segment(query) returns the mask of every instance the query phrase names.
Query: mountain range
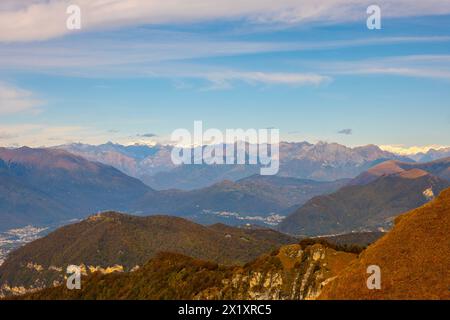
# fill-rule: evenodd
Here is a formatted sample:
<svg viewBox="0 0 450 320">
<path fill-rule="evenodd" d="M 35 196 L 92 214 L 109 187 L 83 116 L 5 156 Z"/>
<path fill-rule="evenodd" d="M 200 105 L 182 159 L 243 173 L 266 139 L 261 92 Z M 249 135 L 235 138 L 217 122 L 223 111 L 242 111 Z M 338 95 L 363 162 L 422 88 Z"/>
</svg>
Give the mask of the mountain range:
<svg viewBox="0 0 450 320">
<path fill-rule="evenodd" d="M 129 176 L 110 166 L 88 160 L 63 150 L 55 149 L 42 149 L 20 148 L 18 149 L 0 149 L 0 231 L 28 225 L 44 226 L 69 220 L 82 218 L 94 213 L 109 210 L 113 210 L 139 214 L 170 214 L 187 217 L 205 223 L 226 222 L 232 224 L 255 223 L 270 225 L 270 221 L 264 219 L 270 215 L 286 213 L 290 208 L 299 206 L 314 196 L 335 191 L 349 181 L 343 180 L 332 182 L 320 182 L 273 176 L 253 176 L 234 182 L 226 181 L 198 190 L 189 191 L 175 190 L 155 191 L 138 180 Z"/>
<path fill-rule="evenodd" d="M 90 161 L 61 149 L 33 149 L 24 147 L 17 149 L 0 148 L 0 199 L 0 231 L 27 225 L 43 226 L 85 217 L 93 213 L 110 210 L 126 212 L 139 215 L 168 214 L 185 217 L 200 223 L 211 224 L 219 222 L 235 225 L 248 223 L 269 226 L 274 226 L 280 223 L 279 230 L 292 234 L 312 236 L 389 228 L 396 215 L 424 204 L 448 186 L 450 175 L 450 158 L 424 163 L 415 163 L 396 160 L 388 160 L 372 167 L 351 180 L 317 181 L 281 176 L 264 176 L 254 175 L 234 181 L 223 181 L 201 189 L 188 191 L 174 189 L 161 191 L 154 190 L 135 178 L 131 177 L 112 167 L 98 162 Z M 321 163 L 325 160 L 323 150 L 336 149 L 334 165 L 338 167 L 347 163 L 364 163 L 368 159 L 372 160 L 385 154 L 374 147 L 349 149 L 333 144 L 288 144 L 286 159 L 304 159 L 305 155 L 298 150 L 307 147 L 309 154 L 308 158 Z M 152 155 L 148 147 L 123 148 L 128 154 L 144 158 Z M 350 152 L 350 158 L 342 157 L 342 150 Z"/>
<path fill-rule="evenodd" d="M 156 190 L 171 189 L 189 190 L 203 188 L 225 180 L 236 181 L 260 172 L 258 165 L 187 165 L 173 166 L 170 154 L 173 147 L 157 145 L 153 146 L 139 145 L 124 146 L 118 144 L 108 143 L 101 145 L 71 144 L 55 147 L 81 156 L 92 161 L 97 161 L 114 167 L 133 177 L 137 178 Z M 413 160 L 382 150 L 374 145 L 352 148 L 335 143 L 320 142 L 316 144 L 305 142 L 293 143 L 281 142 L 279 146 L 280 152 L 280 176 L 323 181 L 331 181 L 348 178 L 352 178 L 380 162 L 391 159 L 409 161 Z"/>
<path fill-rule="evenodd" d="M 144 180 L 148 177 L 152 176 L 161 171 L 168 171 L 174 168 L 170 155 L 172 148 L 171 146 L 157 145 L 153 146 L 136 144 L 126 146 L 109 142 L 101 145 L 91 145 L 79 143 L 68 144 L 55 147 L 56 149 L 65 150 L 73 154 L 81 156 L 86 159 L 91 161 L 95 161 L 115 167 L 128 175 L 134 177 Z"/>
<path fill-rule="evenodd" d="M 0 231 L 28 225 L 44 226 L 85 217 L 93 213 L 110 210 L 121 211 L 139 215 L 168 214 L 185 217 L 200 223 L 209 224 L 220 222 L 235 225 L 246 223 L 273 226 L 281 222 L 285 216 L 291 214 L 280 227 L 281 231 L 295 234 L 316 235 L 387 227 L 395 215 L 418 206 L 448 185 L 450 160 L 446 159 L 425 163 L 414 163 L 395 160 L 386 161 L 362 173 L 353 180 L 317 181 L 281 176 L 264 176 L 254 175 L 234 181 L 225 180 L 201 189 L 188 191 L 174 189 L 158 191 L 108 165 L 88 160 L 60 149 L 33 149 L 24 147 L 16 149 L 0 149 L 0 202 Z M 348 162 L 361 163 L 385 154 L 373 147 L 347 149 L 353 156 L 347 159 L 335 156 L 335 166 L 343 165 Z M 343 149 L 335 145 L 291 144 L 286 157 L 293 161 L 294 149 L 313 148 L 309 157 L 320 163 L 325 161 L 323 150 L 331 148 Z M 122 149 L 129 155 L 143 158 L 153 155 L 148 147 L 136 147 Z M 305 159 L 301 152 L 295 158 Z M 348 184 L 347 189 L 341 189 Z"/>
<path fill-rule="evenodd" d="M 299 235 L 337 234 L 358 231 L 384 229 L 389 229 L 397 215 L 418 207 L 430 201 L 442 191 L 450 186 L 448 173 L 450 169 L 450 158 L 426 163 L 414 164 L 395 161 L 388 161 L 380 164 L 363 173 L 344 187 L 334 193 L 315 197 L 287 217 L 279 226 L 279 231 Z"/>
</svg>

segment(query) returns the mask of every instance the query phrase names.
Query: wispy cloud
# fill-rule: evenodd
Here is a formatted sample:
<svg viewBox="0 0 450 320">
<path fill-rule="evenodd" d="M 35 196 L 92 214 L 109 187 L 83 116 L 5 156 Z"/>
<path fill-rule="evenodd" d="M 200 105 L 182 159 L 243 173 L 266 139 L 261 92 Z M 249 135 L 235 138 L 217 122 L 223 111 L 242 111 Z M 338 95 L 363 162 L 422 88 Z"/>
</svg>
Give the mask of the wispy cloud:
<svg viewBox="0 0 450 320">
<path fill-rule="evenodd" d="M 233 82 L 238 81 L 245 82 L 251 84 L 278 85 L 300 86 L 305 85 L 319 85 L 325 82 L 331 81 L 331 78 L 326 76 L 310 73 L 279 73 L 257 72 L 245 72 L 229 71 L 227 72 L 214 73 L 214 72 L 198 75 L 210 81 L 213 85 L 208 89 L 223 89 L 230 88 Z"/>
<path fill-rule="evenodd" d="M 39 112 L 38 107 L 44 103 L 34 97 L 32 92 L 4 83 L 0 83 L 0 115 L 5 115 L 24 112 Z"/>
<path fill-rule="evenodd" d="M 286 42 L 232 41 L 206 38 L 189 34 L 166 32 L 157 32 L 147 31 L 134 33 L 130 31 L 127 35 L 127 39 L 113 40 L 107 37 L 90 37 L 85 39 L 57 40 L 51 42 L 22 44 L 1 44 L 0 59 L 0 68 L 21 69 L 62 69 L 74 71 L 81 68 L 95 68 L 100 69 L 109 66 L 117 66 L 117 67 L 174 61 L 182 61 L 202 58 L 244 55 L 248 54 L 282 52 L 295 52 L 382 45 L 391 44 L 416 43 L 429 43 L 450 42 L 450 36 L 395 37 L 368 38 L 345 40 L 305 42 L 306 41 Z"/>
<path fill-rule="evenodd" d="M 374 2 L 370 0 L 275 0 L 195 0 L 191 1 L 181 0 L 155 0 L 151 1 L 131 0 L 77 0 L 76 2 L 82 9 L 83 31 L 90 31 L 94 30 L 151 24 L 164 24 L 201 22 L 222 19 L 243 19 L 258 24 L 272 24 L 276 23 L 295 24 L 313 22 L 333 22 L 352 21 L 364 17 L 366 8 Z M 68 0 L 36 0 L 32 1 L 18 0 L 3 0 L 0 6 L 0 41 L 6 42 L 44 40 L 66 35 L 70 32 L 66 27 L 66 9 L 73 2 Z M 450 0 L 430 0 L 426 1 L 412 0 L 380 0 L 376 3 L 381 6 L 385 17 L 397 17 L 446 14 L 450 13 Z"/>
<path fill-rule="evenodd" d="M 20 70 L 67 76 L 108 78 L 109 77 L 150 77 L 171 79 L 179 87 L 192 86 L 183 81 L 189 79 L 202 79 L 209 82 L 208 89 L 222 89 L 232 87 L 233 82 L 241 81 L 249 84 L 316 85 L 329 81 L 336 74 L 402 74 L 411 76 L 427 74 L 434 77 L 447 78 L 447 71 L 441 67 L 434 69 L 438 64 L 425 66 L 418 70 L 416 61 L 409 57 L 404 57 L 405 61 L 403 65 L 398 63 L 401 58 L 370 61 L 344 62 L 323 64 L 319 63 L 305 62 L 290 73 L 263 70 L 242 70 L 231 68 L 210 66 L 191 62 L 199 58 L 272 52 L 293 51 L 324 50 L 333 48 L 401 43 L 450 42 L 450 37 L 431 36 L 425 37 L 395 37 L 316 42 L 266 42 L 218 41 L 180 33 L 168 34 L 164 37 L 164 33 L 144 32 L 144 38 L 158 38 L 158 41 L 136 40 L 140 38 L 133 36 L 126 40 L 112 40 L 106 37 L 69 41 L 55 41 L 51 43 L 11 44 L 0 45 L 0 69 L 16 72 Z M 428 60 L 437 56 L 419 57 L 415 59 Z M 450 64 L 447 60 L 439 62 Z M 162 37 L 170 40 L 161 40 Z"/>
<path fill-rule="evenodd" d="M 335 76 L 338 75 L 388 75 L 408 77 L 426 78 L 450 80 L 450 55 L 411 55 L 409 56 L 401 56 L 382 58 L 378 58 L 355 61 L 318 63 L 310 63 L 319 72 Z"/>
</svg>

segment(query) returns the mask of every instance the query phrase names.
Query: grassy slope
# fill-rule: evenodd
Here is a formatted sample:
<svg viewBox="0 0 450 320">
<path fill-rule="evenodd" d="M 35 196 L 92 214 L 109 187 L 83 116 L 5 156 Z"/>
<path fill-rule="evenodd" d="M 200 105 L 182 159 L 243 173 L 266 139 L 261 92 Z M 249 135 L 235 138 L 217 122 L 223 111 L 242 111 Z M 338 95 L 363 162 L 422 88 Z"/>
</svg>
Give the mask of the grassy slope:
<svg viewBox="0 0 450 320">
<path fill-rule="evenodd" d="M 321 295 L 321 299 L 450 299 L 450 188 L 432 202 L 399 217 L 393 230 L 381 239 L 371 246 L 334 281 L 327 287 Z M 368 290 L 366 284 L 367 275 L 366 268 L 370 265 L 378 265 L 381 269 L 382 290 Z"/>
</svg>

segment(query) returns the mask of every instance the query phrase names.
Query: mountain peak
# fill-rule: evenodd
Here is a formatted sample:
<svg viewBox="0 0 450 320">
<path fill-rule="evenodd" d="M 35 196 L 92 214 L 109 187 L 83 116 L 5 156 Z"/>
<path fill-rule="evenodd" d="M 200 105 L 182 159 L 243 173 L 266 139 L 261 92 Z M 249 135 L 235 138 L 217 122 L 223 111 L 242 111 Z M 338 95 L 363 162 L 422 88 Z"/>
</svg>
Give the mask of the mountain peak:
<svg viewBox="0 0 450 320">
<path fill-rule="evenodd" d="M 396 160 L 388 160 L 369 169 L 368 172 L 374 175 L 378 176 L 394 174 L 400 173 L 404 171 L 404 169 L 400 167 L 400 162 Z"/>
</svg>

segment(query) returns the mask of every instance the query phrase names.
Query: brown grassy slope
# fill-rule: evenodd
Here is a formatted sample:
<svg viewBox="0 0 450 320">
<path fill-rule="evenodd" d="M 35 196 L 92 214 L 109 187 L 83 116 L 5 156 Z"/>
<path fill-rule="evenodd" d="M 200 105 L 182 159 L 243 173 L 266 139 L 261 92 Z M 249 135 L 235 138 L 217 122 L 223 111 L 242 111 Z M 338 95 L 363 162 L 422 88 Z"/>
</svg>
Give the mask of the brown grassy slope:
<svg viewBox="0 0 450 320">
<path fill-rule="evenodd" d="M 330 283 L 321 294 L 320 299 L 450 299 L 450 189 L 447 189 L 435 200 L 421 207 L 399 217 L 393 230 L 366 250 L 363 254 L 341 273 L 336 280 Z M 381 290 L 369 290 L 366 285 L 367 276 L 366 270 L 369 265 L 378 265 L 381 269 Z"/>
</svg>

